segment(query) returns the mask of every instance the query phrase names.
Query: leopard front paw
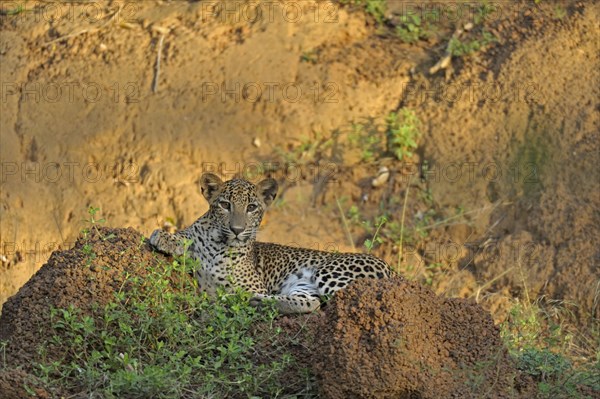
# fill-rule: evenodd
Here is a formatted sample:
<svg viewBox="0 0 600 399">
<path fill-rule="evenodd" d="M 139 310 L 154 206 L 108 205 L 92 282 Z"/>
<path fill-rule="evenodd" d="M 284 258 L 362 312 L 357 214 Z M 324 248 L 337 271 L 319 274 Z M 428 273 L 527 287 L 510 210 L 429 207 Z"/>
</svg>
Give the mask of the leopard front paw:
<svg viewBox="0 0 600 399">
<path fill-rule="evenodd" d="M 158 229 L 153 232 L 149 239 L 150 244 L 158 251 L 170 255 L 181 256 L 184 252 L 184 248 L 180 238 L 178 236 L 174 235 L 162 230 Z"/>
<path fill-rule="evenodd" d="M 251 306 L 255 307 L 259 307 L 263 305 L 263 300 L 268 297 L 262 294 L 255 294 L 250 300 L 249 302 Z"/>
<path fill-rule="evenodd" d="M 169 243 L 170 242 L 169 237 L 169 233 L 159 229 L 153 232 L 149 239 L 149 244 L 157 250 L 161 252 L 169 254 L 173 253 L 171 250 Z"/>
</svg>

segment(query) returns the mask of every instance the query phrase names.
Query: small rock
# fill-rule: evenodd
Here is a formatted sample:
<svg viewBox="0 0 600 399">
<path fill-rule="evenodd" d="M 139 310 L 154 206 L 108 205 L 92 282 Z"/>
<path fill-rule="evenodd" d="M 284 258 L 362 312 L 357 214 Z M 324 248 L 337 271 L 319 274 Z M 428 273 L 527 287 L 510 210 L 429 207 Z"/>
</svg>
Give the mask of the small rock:
<svg viewBox="0 0 600 399">
<path fill-rule="evenodd" d="M 373 187 L 377 188 L 383 185 L 388 181 L 390 173 L 388 168 L 384 166 L 380 168 L 376 177 L 372 179 L 371 183 Z"/>
</svg>

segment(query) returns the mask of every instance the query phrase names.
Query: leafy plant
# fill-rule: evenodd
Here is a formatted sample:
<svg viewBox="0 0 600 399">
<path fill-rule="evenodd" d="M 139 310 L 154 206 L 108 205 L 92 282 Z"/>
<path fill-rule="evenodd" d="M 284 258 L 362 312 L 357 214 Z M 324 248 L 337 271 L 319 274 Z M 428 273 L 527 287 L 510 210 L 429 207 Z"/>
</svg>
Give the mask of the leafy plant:
<svg viewBox="0 0 600 399">
<path fill-rule="evenodd" d="M 93 206 L 90 206 L 88 209 L 89 218 L 82 221 L 86 223 L 91 227 L 87 228 L 87 227 L 82 230 L 82 234 L 84 238 L 87 238 L 90 232 L 90 229 L 92 229 L 105 241 L 114 238 L 114 234 L 109 234 L 108 236 L 104 236 L 99 229 L 100 225 L 106 223 L 106 218 L 101 218 L 97 219 L 96 215 L 101 209 Z"/>
<path fill-rule="evenodd" d="M 333 146 L 334 140 L 332 137 L 324 137 L 321 133 L 316 133 L 314 139 L 307 136 L 302 138 L 300 144 L 291 149 L 286 149 L 276 146 L 275 151 L 283 160 L 285 166 L 294 165 L 305 165 L 309 163 L 317 162 L 321 155 Z"/>
<path fill-rule="evenodd" d="M 383 225 L 388 221 L 386 216 L 379 216 L 376 223 L 376 228 L 372 239 L 366 239 L 364 243 L 368 253 L 370 253 L 374 246 L 374 245 L 383 243 L 385 241 L 379 236 L 379 232 Z"/>
<path fill-rule="evenodd" d="M 562 6 L 559 4 L 558 4 L 554 7 L 553 12 L 553 19 L 556 20 L 561 20 L 565 18 L 568 14 L 567 10 Z"/>
<path fill-rule="evenodd" d="M 375 161 L 382 156 L 389 155 L 386 153 L 391 153 L 399 160 L 404 160 L 412 155 L 412 151 L 417 148 L 417 141 L 421 134 L 420 128 L 421 124 L 414 111 L 407 108 L 403 108 L 396 113 L 392 113 L 387 116 L 383 123 L 380 121 L 370 120 L 364 123 L 356 123 L 352 124 L 350 132 L 348 132 L 348 145 L 347 149 L 354 151 L 360 151 L 360 157 L 362 162 L 371 162 Z"/>
<path fill-rule="evenodd" d="M 359 208 L 355 205 L 352 205 L 348 211 L 348 220 L 353 224 L 357 225 L 361 223 L 361 217 Z"/>
<path fill-rule="evenodd" d="M 81 234 L 85 241 L 83 245 L 81 250 L 86 257 L 86 266 L 91 267 L 93 263 L 97 256 L 94 250 L 93 246 L 89 241 L 89 235 L 92 229 L 104 241 L 108 240 L 115 237 L 113 233 L 106 235 L 102 234 L 99 228 L 99 226 L 105 223 L 107 221 L 103 218 L 98 218 L 96 216 L 100 209 L 96 207 L 90 206 L 88 209 L 89 218 L 83 221 L 90 226 L 82 229 Z"/>
<path fill-rule="evenodd" d="M 374 129 L 367 129 L 364 124 L 354 123 L 351 127 L 351 131 L 348 135 L 349 144 L 353 147 L 360 149 L 360 155 L 361 161 L 368 162 L 372 162 L 383 152 L 383 148 L 381 146 L 381 139 Z"/>
<path fill-rule="evenodd" d="M 429 263 L 426 267 L 425 265 L 424 276 L 424 283 L 429 286 L 433 285 L 434 277 L 437 275 L 443 272 L 444 270 L 444 263 L 440 262 Z"/>
<path fill-rule="evenodd" d="M 550 399 L 561 398 L 587 398 L 582 394 L 581 387 L 587 387 L 592 391 L 600 391 L 600 352 L 596 351 L 595 359 L 591 361 L 585 361 L 576 368 L 566 355 L 567 348 L 571 345 L 573 337 L 552 321 L 537 304 L 526 304 L 516 303 L 511 309 L 508 318 L 501 326 L 501 333 L 512 357 L 516 360 L 518 368 L 535 378 L 538 383 L 538 397 Z"/>
<path fill-rule="evenodd" d="M 543 381 L 547 380 L 549 378 L 554 378 L 560 375 L 572 367 L 572 365 L 564 356 L 552 352 L 546 348 L 542 349 L 526 348 L 520 354 L 518 358 L 518 367 L 529 374 L 538 377 Z"/>
<path fill-rule="evenodd" d="M 402 15 L 400 18 L 400 22 L 396 27 L 396 35 L 403 41 L 407 43 L 414 43 L 422 39 L 426 39 L 431 36 L 433 28 L 427 18 L 423 19 L 419 15 L 411 13 L 411 14 Z"/>
<path fill-rule="evenodd" d="M 451 38 L 448 48 L 451 55 L 457 57 L 467 56 L 481 50 L 481 49 L 494 42 L 497 41 L 496 37 L 491 33 L 487 31 L 482 31 L 482 37 L 468 41 L 462 41 L 455 37 Z"/>
<path fill-rule="evenodd" d="M 420 121 L 414 111 L 407 108 L 403 108 L 397 113 L 392 113 L 386 118 L 387 126 L 387 136 L 388 150 L 393 153 L 398 160 L 402 160 L 413 155 L 413 150 L 417 148 L 417 141 L 421 134 L 420 127 Z"/>
<path fill-rule="evenodd" d="M 385 0 L 340 0 L 340 3 L 344 5 L 351 5 L 360 7 L 364 9 L 366 13 L 372 16 L 376 20 L 378 24 L 382 24 L 385 20 L 385 16 L 387 5 Z"/>
<path fill-rule="evenodd" d="M 139 265 L 143 273 L 125 273 L 112 302 L 87 314 L 73 306 L 51 310 L 50 314 L 54 336 L 40 351 L 43 360 L 37 365 L 37 375 L 45 381 L 51 391 L 77 393 L 87 397 L 126 398 L 156 398 L 227 397 L 234 395 L 276 397 L 281 394 L 282 386 L 277 381 L 279 374 L 292 360 L 290 356 L 273 349 L 273 353 L 261 353 L 261 358 L 269 359 L 258 364 L 254 356 L 257 350 L 255 340 L 249 332 L 255 323 L 262 322 L 269 327 L 278 313 L 270 303 L 259 310 L 249 305 L 249 293 L 239 290 L 227 292 L 219 287 L 215 299 L 209 299 L 206 294 L 197 294 L 197 282 L 187 275 L 198 266 L 184 257 L 169 264 Z M 258 338 L 263 342 L 272 342 L 281 331 L 267 328 Z"/>
<path fill-rule="evenodd" d="M 493 12 L 497 10 L 498 5 L 493 3 L 491 5 L 487 0 L 480 3 L 475 12 L 473 21 L 475 25 L 479 25 L 483 23 Z"/>
<path fill-rule="evenodd" d="M 316 51 L 314 50 L 310 50 L 308 51 L 304 51 L 301 56 L 300 59 L 301 62 L 305 62 L 313 64 L 316 64 L 318 55 Z"/>
</svg>

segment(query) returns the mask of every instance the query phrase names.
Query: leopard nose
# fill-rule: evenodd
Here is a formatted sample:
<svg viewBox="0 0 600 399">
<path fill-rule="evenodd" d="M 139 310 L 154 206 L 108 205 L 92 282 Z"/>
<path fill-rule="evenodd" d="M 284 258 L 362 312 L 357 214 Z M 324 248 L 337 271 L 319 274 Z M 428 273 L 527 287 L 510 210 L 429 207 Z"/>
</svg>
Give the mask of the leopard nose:
<svg viewBox="0 0 600 399">
<path fill-rule="evenodd" d="M 244 226 L 230 226 L 231 231 L 237 236 L 241 234 L 245 229 Z"/>
</svg>

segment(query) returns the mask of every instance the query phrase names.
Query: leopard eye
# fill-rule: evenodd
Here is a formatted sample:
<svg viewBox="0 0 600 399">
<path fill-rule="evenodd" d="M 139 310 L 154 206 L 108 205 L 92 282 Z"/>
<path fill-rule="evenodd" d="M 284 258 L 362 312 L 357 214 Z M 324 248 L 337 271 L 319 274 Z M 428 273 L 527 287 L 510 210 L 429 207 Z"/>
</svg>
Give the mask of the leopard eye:
<svg viewBox="0 0 600 399">
<path fill-rule="evenodd" d="M 220 207 L 226 210 L 229 210 L 230 208 L 230 203 L 226 201 L 220 201 L 219 204 Z"/>
<path fill-rule="evenodd" d="M 249 204 L 247 207 L 247 212 L 251 212 L 255 211 L 258 207 L 256 204 Z"/>
</svg>

